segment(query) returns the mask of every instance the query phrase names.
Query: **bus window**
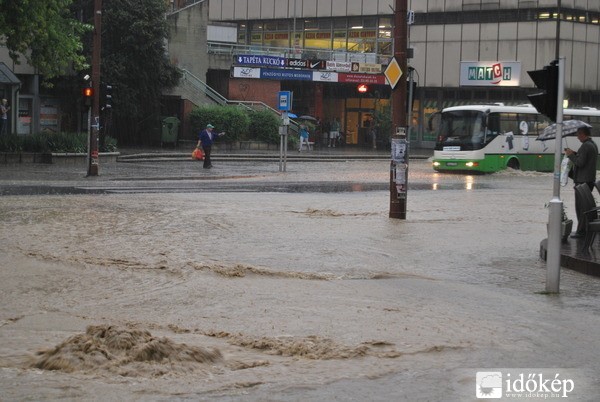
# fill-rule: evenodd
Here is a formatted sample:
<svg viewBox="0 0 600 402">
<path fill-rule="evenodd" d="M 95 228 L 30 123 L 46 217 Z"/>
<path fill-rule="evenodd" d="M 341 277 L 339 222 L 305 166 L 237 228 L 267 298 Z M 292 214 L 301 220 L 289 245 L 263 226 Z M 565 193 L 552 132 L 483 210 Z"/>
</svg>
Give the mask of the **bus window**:
<svg viewBox="0 0 600 402">
<path fill-rule="evenodd" d="M 436 145 L 436 149 L 442 149 L 447 146 L 455 147 L 459 146 L 461 150 L 466 150 L 479 149 L 483 146 L 485 138 L 484 113 L 477 111 L 457 111 L 442 114 L 441 122 L 438 134 L 438 140 Z"/>
</svg>

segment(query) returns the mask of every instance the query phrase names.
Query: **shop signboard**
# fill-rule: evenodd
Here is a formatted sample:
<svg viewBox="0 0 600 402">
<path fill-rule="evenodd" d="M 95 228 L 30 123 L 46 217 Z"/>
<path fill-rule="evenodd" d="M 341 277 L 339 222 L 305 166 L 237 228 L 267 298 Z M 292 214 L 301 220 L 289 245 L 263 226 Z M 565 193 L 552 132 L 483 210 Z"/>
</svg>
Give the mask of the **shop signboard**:
<svg viewBox="0 0 600 402">
<path fill-rule="evenodd" d="M 460 67 L 460 86 L 520 86 L 521 62 L 489 61 L 462 61 Z"/>
<path fill-rule="evenodd" d="M 377 74 L 382 72 L 382 66 L 381 64 L 373 63 L 366 63 L 352 62 L 351 71 L 357 73 L 375 73 Z"/>
<path fill-rule="evenodd" d="M 386 79 L 383 74 L 365 74 L 343 73 L 338 73 L 338 82 L 352 83 L 373 84 L 386 85 Z"/>
<path fill-rule="evenodd" d="M 304 70 L 268 69 L 260 69 L 260 78 L 266 79 L 287 80 L 305 80 L 312 81 L 313 72 L 308 70 Z"/>
<path fill-rule="evenodd" d="M 292 59 L 287 59 L 287 64 L 286 62 L 287 67 L 294 68 L 308 68 L 309 66 L 309 61 L 307 60 L 300 59 L 296 59 L 290 58 Z"/>
<path fill-rule="evenodd" d="M 259 55 L 238 55 L 234 57 L 236 64 L 240 65 L 257 66 L 283 67 L 287 66 L 286 65 L 286 58 L 273 56 Z"/>
<path fill-rule="evenodd" d="M 350 72 L 352 67 L 352 63 L 351 62 L 331 61 L 326 61 L 326 65 L 325 66 L 326 70 L 342 72 Z"/>
</svg>

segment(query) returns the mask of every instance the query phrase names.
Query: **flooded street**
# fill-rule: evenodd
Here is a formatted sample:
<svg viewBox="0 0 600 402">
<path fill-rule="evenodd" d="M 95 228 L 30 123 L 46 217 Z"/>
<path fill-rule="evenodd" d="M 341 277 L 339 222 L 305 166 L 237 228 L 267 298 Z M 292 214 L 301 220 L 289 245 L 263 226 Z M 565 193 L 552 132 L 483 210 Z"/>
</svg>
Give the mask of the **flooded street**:
<svg viewBox="0 0 600 402">
<path fill-rule="evenodd" d="M 278 172 L 276 163 L 222 162 L 210 172 L 201 172 L 197 165 L 164 163 L 142 176 L 144 165 L 104 167 L 111 179 L 66 181 L 41 166 L 34 180 L 25 179 L 17 169 L 0 171 L 0 184 L 34 186 L 42 182 L 78 189 L 79 194 L 0 196 L 0 400 L 248 400 L 265 401 L 334 400 L 379 401 L 402 400 L 475 400 L 475 374 L 497 368 L 552 368 L 571 376 L 578 385 L 569 400 L 594 401 L 599 391 L 600 353 L 594 346 L 600 331 L 600 278 L 561 269 L 561 295 L 545 295 L 545 262 L 539 258 L 540 241 L 546 237 L 547 203 L 552 195 L 552 174 L 514 171 L 478 176 L 434 173 L 425 160 L 411 163 L 406 220 L 389 219 L 389 161 L 289 163 L 287 173 Z M 569 217 L 575 219 L 572 187 L 560 190 Z"/>
</svg>

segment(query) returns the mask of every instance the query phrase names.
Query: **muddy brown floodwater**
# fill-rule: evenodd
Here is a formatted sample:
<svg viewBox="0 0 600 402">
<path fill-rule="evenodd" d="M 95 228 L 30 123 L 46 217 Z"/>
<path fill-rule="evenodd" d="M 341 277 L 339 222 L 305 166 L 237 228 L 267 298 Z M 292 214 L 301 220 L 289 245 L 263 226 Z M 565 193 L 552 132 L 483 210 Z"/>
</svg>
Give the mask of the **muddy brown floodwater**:
<svg viewBox="0 0 600 402">
<path fill-rule="evenodd" d="M 438 190 L 434 182 L 444 177 L 415 173 L 415 180 L 429 183 L 429 189 L 410 192 L 408 220 L 388 219 L 389 195 L 386 191 L 327 193 L 280 193 L 225 192 L 26 196 L 0 196 L 0 400 L 377 400 L 475 400 L 475 372 L 493 368 L 555 368 L 574 377 L 578 385 L 570 400 L 597 400 L 600 352 L 592 345 L 600 332 L 599 279 L 563 269 L 560 296 L 544 295 L 545 263 L 538 258 L 539 242 L 545 237 L 547 212 L 543 207 L 552 192 L 550 175 L 509 173 L 473 179 L 489 183 L 488 187 Z M 567 206 L 572 204 L 571 194 L 565 194 Z"/>
</svg>

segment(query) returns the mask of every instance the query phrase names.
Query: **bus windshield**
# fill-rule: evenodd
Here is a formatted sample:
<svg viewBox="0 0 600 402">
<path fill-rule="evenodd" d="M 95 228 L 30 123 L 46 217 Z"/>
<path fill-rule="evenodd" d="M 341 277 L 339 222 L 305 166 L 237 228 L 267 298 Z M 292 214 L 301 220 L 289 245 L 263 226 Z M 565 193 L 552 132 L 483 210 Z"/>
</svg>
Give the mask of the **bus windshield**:
<svg viewBox="0 0 600 402">
<path fill-rule="evenodd" d="M 464 110 L 459 111 L 445 112 L 441 114 L 441 123 L 439 128 L 435 150 L 470 150 L 481 149 L 485 143 L 485 113 L 480 111 Z"/>
</svg>

